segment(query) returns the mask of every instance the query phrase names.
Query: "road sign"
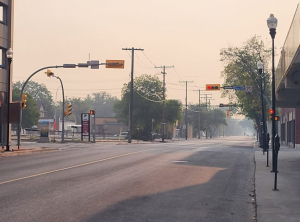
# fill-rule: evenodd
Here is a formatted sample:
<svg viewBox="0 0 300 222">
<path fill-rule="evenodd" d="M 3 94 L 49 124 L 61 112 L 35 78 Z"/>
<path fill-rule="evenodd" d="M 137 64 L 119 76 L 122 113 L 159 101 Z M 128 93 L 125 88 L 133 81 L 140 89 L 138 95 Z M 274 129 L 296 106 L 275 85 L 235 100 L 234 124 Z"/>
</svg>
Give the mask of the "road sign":
<svg viewBox="0 0 300 222">
<path fill-rule="evenodd" d="M 106 60 L 106 68 L 117 68 L 124 69 L 124 60 Z"/>
<path fill-rule="evenodd" d="M 82 125 L 81 134 L 81 141 L 83 141 L 83 137 L 86 136 L 88 136 L 88 140 L 90 141 L 90 114 L 88 113 L 81 113 L 81 127 Z"/>
<path fill-rule="evenodd" d="M 260 125 L 263 125 L 263 122 L 260 122 Z"/>
<path fill-rule="evenodd" d="M 244 90 L 244 87 L 242 86 L 234 86 L 234 90 Z"/>
<path fill-rule="evenodd" d="M 223 89 L 233 89 L 235 87 L 231 86 L 223 86 Z"/>
<path fill-rule="evenodd" d="M 246 85 L 245 88 L 245 92 L 252 92 L 252 86 L 250 85 Z"/>
</svg>

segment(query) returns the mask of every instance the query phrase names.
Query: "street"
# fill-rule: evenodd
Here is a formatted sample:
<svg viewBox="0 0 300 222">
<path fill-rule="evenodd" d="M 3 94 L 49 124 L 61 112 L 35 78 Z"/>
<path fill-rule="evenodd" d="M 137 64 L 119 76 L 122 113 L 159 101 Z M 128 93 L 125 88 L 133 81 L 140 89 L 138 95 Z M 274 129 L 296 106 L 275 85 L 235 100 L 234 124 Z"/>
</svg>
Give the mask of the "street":
<svg viewBox="0 0 300 222">
<path fill-rule="evenodd" d="M 0 197 L 1 201 L 0 216 L 0 221 L 135 221 L 226 221 L 231 222 L 252 221 L 255 216 L 255 211 L 252 194 L 254 189 L 254 162 L 253 137 L 226 137 L 211 139 L 169 141 L 165 143 L 155 142 L 142 142 L 132 144 L 113 142 L 69 144 L 57 151 L 0 158 Z"/>
</svg>

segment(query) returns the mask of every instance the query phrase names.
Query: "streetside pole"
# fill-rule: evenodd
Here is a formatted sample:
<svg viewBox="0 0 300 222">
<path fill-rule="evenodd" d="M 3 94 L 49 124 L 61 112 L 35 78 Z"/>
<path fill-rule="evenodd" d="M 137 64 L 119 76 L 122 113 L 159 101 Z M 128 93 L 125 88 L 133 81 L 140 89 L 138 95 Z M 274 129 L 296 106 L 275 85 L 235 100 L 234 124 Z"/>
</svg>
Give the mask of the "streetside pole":
<svg viewBox="0 0 300 222">
<path fill-rule="evenodd" d="M 131 48 L 122 48 L 122 50 L 131 50 L 132 54 L 132 58 L 131 71 L 131 76 L 130 93 L 129 111 L 129 126 L 128 139 L 128 143 L 131 143 L 132 135 L 132 123 L 133 105 L 133 89 L 134 80 L 133 82 L 134 68 L 134 52 L 135 50 L 139 50 L 143 51 L 145 49 L 137 49 L 133 47 Z"/>
<path fill-rule="evenodd" d="M 7 135 L 6 133 L 7 138 L 6 151 L 10 151 L 9 145 L 10 131 L 10 101 L 11 93 L 10 95 L 11 89 L 11 66 L 12 58 L 8 58 L 8 70 L 7 74 L 8 78 L 7 79 L 7 126 Z"/>
<path fill-rule="evenodd" d="M 45 69 L 56 68 L 62 68 L 65 66 L 47 66 L 49 67 L 44 67 L 36 71 L 27 78 L 27 79 L 24 83 L 21 90 L 19 98 L 19 101 L 22 101 L 22 95 L 26 85 L 31 78 L 37 73 Z M 18 150 L 20 146 L 20 135 L 21 131 L 22 115 L 22 109 L 20 109 L 20 115 L 18 124 L 17 129 L 18 129 L 17 136 L 17 140 Z"/>
<path fill-rule="evenodd" d="M 273 111 L 272 118 L 272 136 L 271 140 L 272 148 L 272 157 L 273 161 L 272 166 L 272 172 L 274 172 L 275 168 L 276 157 L 275 154 L 275 143 L 274 141 L 276 133 L 275 122 L 276 111 L 276 107 L 275 84 L 275 66 L 274 57 L 275 59 L 274 50 L 274 40 L 276 32 L 276 30 L 274 29 L 270 29 L 270 33 L 272 38 L 272 108 L 274 112 Z"/>
<path fill-rule="evenodd" d="M 163 68 L 163 72 L 161 72 L 163 75 L 163 106 L 162 121 L 162 142 L 164 142 L 165 132 L 165 123 L 166 125 L 165 120 L 165 84 L 166 86 L 165 81 L 165 73 L 166 75 L 165 69 L 168 68 L 172 68 L 175 66 L 161 66 L 159 67 L 155 66 L 155 68 Z"/>
<path fill-rule="evenodd" d="M 186 103 L 185 118 L 185 129 L 186 127 L 185 136 L 185 137 L 187 141 L 187 133 L 188 129 L 187 124 L 187 80 L 186 82 Z"/>
<path fill-rule="evenodd" d="M 201 98 L 200 92 L 200 88 L 199 90 L 199 111 L 198 116 L 199 114 L 198 119 L 198 139 L 202 138 L 201 137 L 200 132 L 200 109 L 201 111 L 200 102 L 200 96 Z"/>
<path fill-rule="evenodd" d="M 61 143 L 64 143 L 64 115 L 65 117 L 64 110 L 65 99 L 63 98 L 65 98 L 64 94 L 64 90 L 62 81 L 59 77 L 55 76 L 56 78 L 60 80 L 62 91 L 62 98 L 63 96 L 62 101 L 63 99 L 62 104 L 62 130 Z"/>
</svg>

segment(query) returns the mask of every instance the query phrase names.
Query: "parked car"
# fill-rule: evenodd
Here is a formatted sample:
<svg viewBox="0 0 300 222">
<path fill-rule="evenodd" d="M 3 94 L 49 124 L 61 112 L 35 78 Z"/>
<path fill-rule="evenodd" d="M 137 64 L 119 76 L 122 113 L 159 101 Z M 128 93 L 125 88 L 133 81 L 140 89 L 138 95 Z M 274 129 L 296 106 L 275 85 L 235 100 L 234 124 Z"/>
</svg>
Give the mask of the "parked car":
<svg viewBox="0 0 300 222">
<path fill-rule="evenodd" d="M 120 136 L 125 138 L 126 140 L 128 137 L 128 132 L 123 132 L 120 134 L 116 134 L 113 136 L 118 137 Z"/>
</svg>

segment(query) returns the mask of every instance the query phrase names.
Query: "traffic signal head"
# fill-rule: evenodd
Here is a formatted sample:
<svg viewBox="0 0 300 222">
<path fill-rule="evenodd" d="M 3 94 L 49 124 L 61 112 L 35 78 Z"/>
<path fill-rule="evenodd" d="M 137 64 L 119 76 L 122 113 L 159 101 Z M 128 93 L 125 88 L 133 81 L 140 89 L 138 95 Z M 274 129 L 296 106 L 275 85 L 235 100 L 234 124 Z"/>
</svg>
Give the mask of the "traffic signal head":
<svg viewBox="0 0 300 222">
<path fill-rule="evenodd" d="M 24 109 L 26 108 L 26 103 L 27 99 L 26 101 L 27 95 L 26 94 L 22 94 L 22 99 L 21 108 Z"/>
<path fill-rule="evenodd" d="M 95 115 L 95 110 L 90 110 L 90 115 Z"/>
<path fill-rule="evenodd" d="M 71 113 L 72 109 L 71 110 L 72 105 L 71 104 L 67 104 L 67 110 L 64 112 L 66 116 L 67 116 L 71 115 L 72 111 Z"/>
<path fill-rule="evenodd" d="M 269 110 L 270 115 L 272 115 L 274 112 L 274 110 L 272 109 Z"/>
<path fill-rule="evenodd" d="M 275 121 L 279 121 L 280 120 L 280 116 L 275 116 Z M 272 115 L 270 115 L 269 118 L 269 120 L 272 120 Z"/>
<path fill-rule="evenodd" d="M 226 110 L 226 116 L 227 118 L 230 117 L 230 111 L 228 110 Z"/>
<path fill-rule="evenodd" d="M 219 91 L 220 89 L 220 84 L 206 84 L 206 90 L 209 91 Z"/>
<path fill-rule="evenodd" d="M 49 77 L 50 77 L 54 75 L 53 71 L 52 73 L 50 69 L 46 69 L 48 70 L 44 73 Z"/>
</svg>

